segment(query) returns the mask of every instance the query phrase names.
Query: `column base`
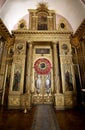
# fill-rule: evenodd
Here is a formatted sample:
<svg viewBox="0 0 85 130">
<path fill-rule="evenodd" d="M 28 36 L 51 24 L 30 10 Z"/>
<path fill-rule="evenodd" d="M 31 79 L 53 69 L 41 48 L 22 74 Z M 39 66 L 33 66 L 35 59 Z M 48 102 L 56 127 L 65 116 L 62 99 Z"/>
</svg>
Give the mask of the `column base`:
<svg viewBox="0 0 85 130">
<path fill-rule="evenodd" d="M 76 107 L 76 95 L 74 95 L 72 91 L 67 91 L 69 92 L 65 92 L 64 94 L 62 94 L 61 93 L 53 95 L 55 96 L 55 109 L 58 110 L 70 109 L 74 107 L 75 105 Z"/>
<path fill-rule="evenodd" d="M 19 93 L 19 95 L 15 94 L 10 94 L 9 97 L 8 104 L 8 108 L 11 109 L 25 109 L 25 108 L 29 110 L 31 109 L 31 95 L 30 94 L 28 95 L 29 94 L 24 94 L 20 95 Z"/>
</svg>

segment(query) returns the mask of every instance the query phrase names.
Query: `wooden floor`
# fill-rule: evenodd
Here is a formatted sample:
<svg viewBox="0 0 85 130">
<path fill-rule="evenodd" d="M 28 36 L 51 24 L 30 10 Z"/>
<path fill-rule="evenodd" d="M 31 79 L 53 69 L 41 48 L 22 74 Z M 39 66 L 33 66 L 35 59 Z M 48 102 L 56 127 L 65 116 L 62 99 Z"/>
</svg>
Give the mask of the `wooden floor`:
<svg viewBox="0 0 85 130">
<path fill-rule="evenodd" d="M 0 108 L 0 130 L 30 130 L 32 125 L 33 120 L 35 111 L 36 110 L 36 106 L 34 107 L 29 111 L 25 114 L 24 114 L 23 110 L 9 110 L 4 108 Z M 74 109 L 68 110 L 63 110 L 59 111 L 57 109 L 57 111 L 55 110 L 56 117 L 58 121 L 60 129 L 63 130 L 85 130 L 85 108 L 83 107 L 79 107 Z"/>
<path fill-rule="evenodd" d="M 57 119 L 61 130 L 85 130 L 85 108 L 83 107 L 78 107 L 80 108 L 71 109 L 71 110 L 57 111 L 56 112 Z"/>
</svg>

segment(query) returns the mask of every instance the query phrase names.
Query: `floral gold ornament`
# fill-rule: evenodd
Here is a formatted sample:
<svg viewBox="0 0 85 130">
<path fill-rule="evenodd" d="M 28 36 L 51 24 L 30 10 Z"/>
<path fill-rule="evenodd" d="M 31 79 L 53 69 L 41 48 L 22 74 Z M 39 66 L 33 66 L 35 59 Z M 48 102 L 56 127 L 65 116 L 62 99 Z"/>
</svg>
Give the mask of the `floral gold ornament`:
<svg viewBox="0 0 85 130">
<path fill-rule="evenodd" d="M 63 44 L 62 47 L 63 50 L 67 50 L 68 48 L 69 47 L 65 44 Z"/>
<path fill-rule="evenodd" d="M 21 44 L 17 45 L 16 49 L 17 47 L 17 52 L 20 53 L 22 51 L 23 47 L 23 46 L 24 45 Z"/>
</svg>

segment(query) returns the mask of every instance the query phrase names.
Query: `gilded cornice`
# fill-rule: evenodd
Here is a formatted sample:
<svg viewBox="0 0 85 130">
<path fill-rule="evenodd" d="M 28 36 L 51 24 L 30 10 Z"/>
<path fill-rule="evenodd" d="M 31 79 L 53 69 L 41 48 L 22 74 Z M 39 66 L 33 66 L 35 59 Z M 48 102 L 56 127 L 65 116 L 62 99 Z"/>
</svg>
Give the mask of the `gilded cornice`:
<svg viewBox="0 0 85 130">
<path fill-rule="evenodd" d="M 81 39 L 81 37 L 85 37 L 85 17 L 84 19 L 78 28 L 74 35 L 74 37 L 79 37 L 77 38 Z"/>
<path fill-rule="evenodd" d="M 15 41 L 18 40 L 22 41 L 21 40 L 32 42 L 30 41 L 66 41 L 68 38 L 68 41 L 70 37 L 72 33 L 73 32 L 66 32 L 68 31 L 60 32 L 55 30 L 53 31 L 39 31 L 35 30 L 37 31 L 29 30 L 28 31 L 26 30 L 27 31 L 21 30 L 23 31 L 18 30 L 16 31 L 12 31 L 13 35 L 15 35 Z"/>
<path fill-rule="evenodd" d="M 85 39 L 85 18 L 80 25 L 75 33 L 71 38 L 71 43 L 74 47 L 79 48 L 80 46 L 81 40 L 84 39 Z"/>
<path fill-rule="evenodd" d="M 7 40 L 6 44 L 7 42 L 7 46 L 10 46 L 8 45 L 13 44 L 14 38 L 9 32 L 2 20 L 0 18 L 0 34 L 5 40 L 6 42 Z"/>
<path fill-rule="evenodd" d="M 39 31 L 35 30 L 37 31 L 31 30 L 13 30 L 12 33 L 15 34 L 72 34 L 74 32 L 68 31 L 59 31 L 55 30 L 51 31 Z"/>
</svg>

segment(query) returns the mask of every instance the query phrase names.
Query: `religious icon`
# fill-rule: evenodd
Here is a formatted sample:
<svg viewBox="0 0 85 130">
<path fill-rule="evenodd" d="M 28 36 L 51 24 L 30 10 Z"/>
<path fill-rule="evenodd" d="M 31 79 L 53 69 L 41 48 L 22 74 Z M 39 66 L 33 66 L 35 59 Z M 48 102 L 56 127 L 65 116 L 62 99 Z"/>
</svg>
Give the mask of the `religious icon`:
<svg viewBox="0 0 85 130">
<path fill-rule="evenodd" d="M 21 74 L 19 70 L 17 70 L 14 74 L 14 78 L 13 87 L 13 91 L 19 91 L 20 87 Z"/>
<path fill-rule="evenodd" d="M 66 86 L 66 91 L 72 91 L 73 89 L 72 78 L 72 74 L 67 70 L 65 74 L 65 78 Z"/>
</svg>

